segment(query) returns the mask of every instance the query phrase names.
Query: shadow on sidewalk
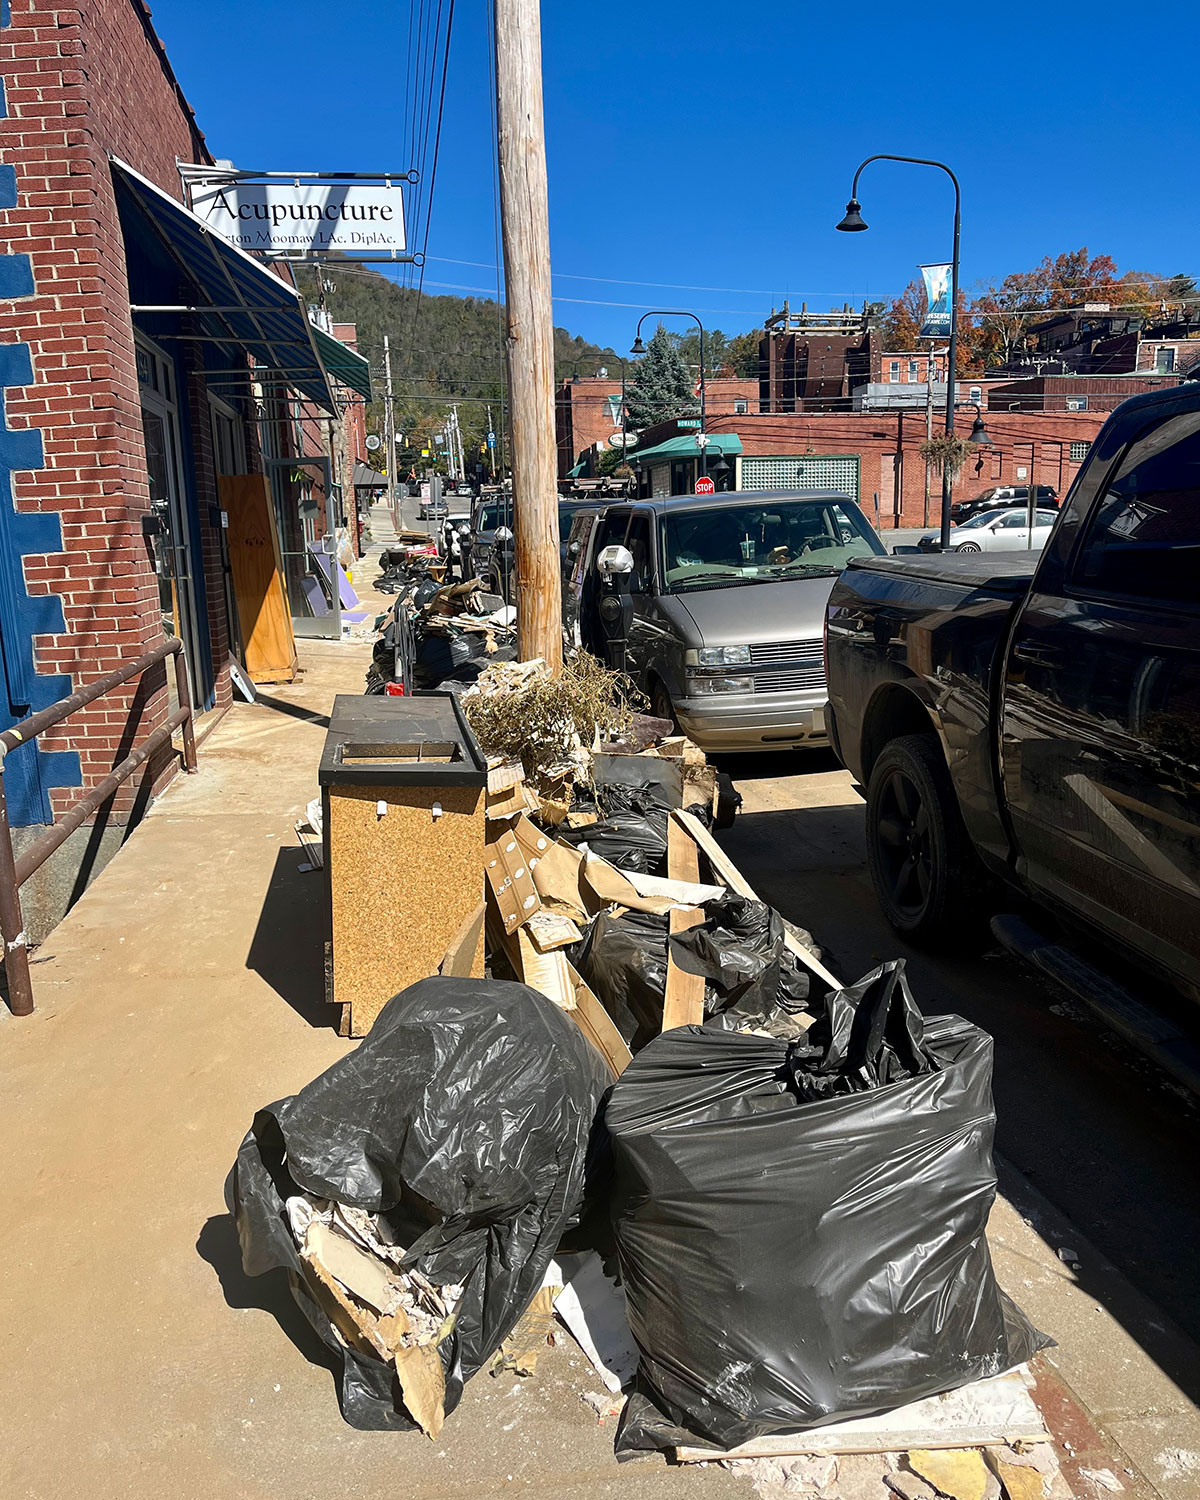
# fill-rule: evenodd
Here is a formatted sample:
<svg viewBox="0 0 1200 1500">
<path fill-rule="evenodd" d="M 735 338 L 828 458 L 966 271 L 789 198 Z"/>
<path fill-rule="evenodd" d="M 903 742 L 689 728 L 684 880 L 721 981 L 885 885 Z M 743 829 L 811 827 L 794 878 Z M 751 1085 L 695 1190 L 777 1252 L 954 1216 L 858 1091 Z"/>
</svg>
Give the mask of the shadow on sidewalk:
<svg viewBox="0 0 1200 1500">
<path fill-rule="evenodd" d="M 328 728 L 330 724 L 329 715 L 316 713 L 299 705 L 258 691 L 255 700 L 256 704 L 318 726 Z"/>
<path fill-rule="evenodd" d="M 311 1027 L 336 1029 L 337 1008 L 326 1003 L 324 942 L 327 925 L 325 910 L 325 878 L 320 870 L 301 872 L 299 868 L 309 858 L 302 848 L 282 847 L 277 853 L 275 865 L 245 965 L 261 976 Z"/>
<path fill-rule="evenodd" d="M 279 1269 L 256 1278 L 247 1276 L 243 1270 L 235 1222 L 231 1213 L 207 1219 L 196 1241 L 197 1254 L 216 1272 L 227 1306 L 237 1310 L 258 1309 L 271 1315 L 300 1354 L 311 1363 L 327 1369 L 340 1384 L 340 1364 L 318 1337 L 290 1293 L 286 1276 Z"/>
</svg>

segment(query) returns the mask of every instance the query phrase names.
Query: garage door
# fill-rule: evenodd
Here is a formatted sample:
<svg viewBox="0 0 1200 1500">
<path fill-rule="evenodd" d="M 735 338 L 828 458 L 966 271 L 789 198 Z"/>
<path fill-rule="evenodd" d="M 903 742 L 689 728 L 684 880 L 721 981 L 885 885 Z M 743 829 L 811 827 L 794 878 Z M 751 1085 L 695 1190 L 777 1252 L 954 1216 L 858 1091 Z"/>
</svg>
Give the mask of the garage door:
<svg viewBox="0 0 1200 1500">
<path fill-rule="evenodd" d="M 857 501 L 859 497 L 859 455 L 803 455 L 774 457 L 744 456 L 741 460 L 741 489 L 748 490 L 805 489 L 831 489 L 841 491 Z"/>
</svg>

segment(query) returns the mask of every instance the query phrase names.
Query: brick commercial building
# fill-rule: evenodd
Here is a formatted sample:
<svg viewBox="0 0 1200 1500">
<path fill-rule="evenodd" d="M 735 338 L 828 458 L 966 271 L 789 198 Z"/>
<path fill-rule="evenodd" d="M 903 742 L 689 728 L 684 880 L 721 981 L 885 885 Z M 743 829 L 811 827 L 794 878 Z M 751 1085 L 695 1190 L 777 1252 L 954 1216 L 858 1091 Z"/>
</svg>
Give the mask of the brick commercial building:
<svg viewBox="0 0 1200 1500">
<path fill-rule="evenodd" d="M 882 528 L 925 525 L 925 461 L 919 450 L 925 436 L 925 414 L 905 410 L 885 413 L 767 413 L 738 417 L 718 417 L 709 421 L 708 471 L 720 490 L 836 488 L 858 501 L 869 518 Z M 987 413 L 987 430 L 994 446 L 977 448 L 956 481 L 954 495 L 968 498 L 995 484 L 1032 482 L 1053 485 L 1062 495 L 1074 478 L 1107 413 Z M 667 422 L 645 432 L 631 456 L 643 495 L 692 494 L 699 466 L 694 433 Z M 969 408 L 957 414 L 958 435 L 967 437 L 976 413 Z M 931 477 L 931 520 L 936 521 L 940 503 L 940 478 Z"/>
<path fill-rule="evenodd" d="M 312 610 L 313 549 L 339 518 L 330 443 L 334 380 L 363 384 L 365 363 L 312 326 L 292 285 L 204 228 L 185 210 L 177 162 L 212 162 L 142 0 L 80 0 L 69 8 L 34 0 L 2 0 L 3 96 L 0 111 L 0 536 L 0 640 L 7 695 L 0 702 L 1 729 L 147 651 L 172 632 L 183 638 L 196 711 L 219 709 L 230 701 L 229 656 L 240 651 L 217 476 L 251 472 L 270 473 L 297 631 Z M 12 822 L 26 842 L 165 720 L 172 690 L 160 669 L 108 695 L 4 760 L 4 781 Z M 169 753 L 155 757 L 122 787 L 95 822 L 72 836 L 42 873 L 42 892 L 25 887 L 31 928 L 44 930 L 105 859 L 176 763 Z"/>
</svg>

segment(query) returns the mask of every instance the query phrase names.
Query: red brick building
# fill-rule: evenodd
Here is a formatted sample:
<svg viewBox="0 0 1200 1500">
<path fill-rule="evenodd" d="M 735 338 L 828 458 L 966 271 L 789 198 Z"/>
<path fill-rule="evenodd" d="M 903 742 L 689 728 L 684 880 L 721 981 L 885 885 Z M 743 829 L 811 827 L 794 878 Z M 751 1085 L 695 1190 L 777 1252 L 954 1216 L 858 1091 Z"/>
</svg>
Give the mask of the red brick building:
<svg viewBox="0 0 1200 1500">
<path fill-rule="evenodd" d="M 264 472 L 272 477 L 290 585 L 312 567 L 310 552 L 335 519 L 330 427 L 337 410 L 325 364 L 341 357 L 332 338 L 322 347 L 293 288 L 250 257 L 195 239 L 176 163 L 212 161 L 142 0 L 78 0 L 68 8 L 42 0 L 0 0 L 4 95 L 0 107 L 0 511 L 0 643 L 8 699 L 0 701 L 0 729 L 149 650 L 171 631 L 183 637 L 196 710 L 220 710 L 230 699 L 228 659 L 239 650 L 217 480 L 221 473 Z M 169 713 L 166 673 L 115 691 L 5 759 L 4 781 L 13 823 L 35 833 L 127 755 Z M 80 890 L 176 765 L 169 753 L 148 763 L 42 872 L 46 889 Z M 273 338 L 250 338 L 256 316 L 270 321 Z M 244 315 L 218 303 L 266 305 Z M 304 374 L 283 376 L 281 354 Z M 348 380 L 361 374 L 343 350 Z"/>
<path fill-rule="evenodd" d="M 733 471 L 720 489 L 834 488 L 846 491 L 881 528 L 925 525 L 925 463 L 919 448 L 925 437 L 924 412 L 770 413 L 710 420 L 709 474 L 714 472 L 714 449 L 719 446 Z M 956 480 L 955 496 L 972 496 L 997 483 L 1046 483 L 1065 494 L 1107 414 L 987 413 L 987 429 L 994 446 L 979 448 Z M 639 463 L 638 449 L 632 455 L 643 494 L 691 493 L 698 470 L 698 458 L 671 451 L 688 436 L 670 423 L 642 433 L 639 449 L 656 451 Z M 958 413 L 957 431 L 966 438 L 976 414 L 969 408 Z M 932 516 L 936 519 L 941 480 L 931 478 Z"/>
</svg>

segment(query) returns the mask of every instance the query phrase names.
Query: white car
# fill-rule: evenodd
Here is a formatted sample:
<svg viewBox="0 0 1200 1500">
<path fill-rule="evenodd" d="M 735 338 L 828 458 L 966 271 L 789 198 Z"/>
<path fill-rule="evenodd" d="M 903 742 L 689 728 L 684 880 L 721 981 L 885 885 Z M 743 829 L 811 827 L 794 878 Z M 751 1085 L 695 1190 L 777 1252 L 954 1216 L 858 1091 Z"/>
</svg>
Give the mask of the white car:
<svg viewBox="0 0 1200 1500">
<path fill-rule="evenodd" d="M 961 552 L 1028 550 L 1029 535 L 1026 508 L 979 513 L 951 530 L 948 549 Z M 1035 513 L 1035 524 L 1032 537 L 1032 550 L 1039 551 L 1047 542 L 1058 512 L 1040 508 Z"/>
</svg>

